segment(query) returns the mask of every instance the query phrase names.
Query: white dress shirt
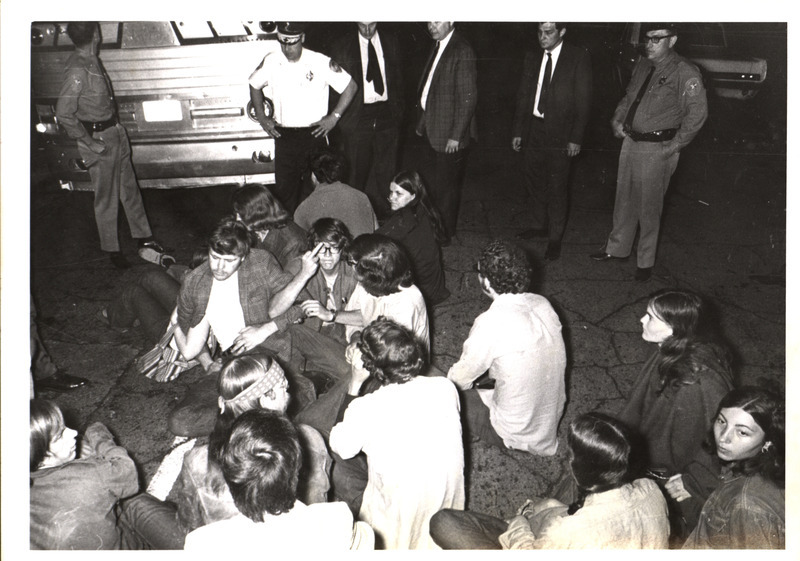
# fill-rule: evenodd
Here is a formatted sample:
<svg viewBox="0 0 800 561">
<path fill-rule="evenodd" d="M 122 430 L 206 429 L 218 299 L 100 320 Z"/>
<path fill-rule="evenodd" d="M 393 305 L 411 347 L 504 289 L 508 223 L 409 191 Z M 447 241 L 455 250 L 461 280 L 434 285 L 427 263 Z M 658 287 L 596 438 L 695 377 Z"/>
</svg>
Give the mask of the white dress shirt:
<svg viewBox="0 0 800 561">
<path fill-rule="evenodd" d="M 534 101 L 533 112 L 534 116 L 541 118 L 544 116 L 538 111 L 538 107 L 541 91 L 547 60 L 547 51 L 543 51 L 542 60 L 538 79 L 536 96 Z M 562 40 L 559 44 L 550 51 L 552 62 L 552 68 L 550 77 L 551 81 L 555 71 L 563 42 Z"/>
<path fill-rule="evenodd" d="M 388 92 L 385 68 L 384 56 L 378 32 L 377 30 L 369 41 L 358 33 L 362 66 L 362 79 L 364 104 L 368 104 L 388 100 Z M 370 41 L 375 49 L 384 86 L 384 91 L 382 95 L 376 93 L 372 82 L 367 81 L 368 58 L 368 44 Z"/>
<path fill-rule="evenodd" d="M 439 41 L 439 47 L 424 86 L 421 96 L 421 106 L 423 110 L 425 110 L 432 79 L 439 61 L 446 47 L 453 34 L 453 30 L 443 39 Z"/>
</svg>

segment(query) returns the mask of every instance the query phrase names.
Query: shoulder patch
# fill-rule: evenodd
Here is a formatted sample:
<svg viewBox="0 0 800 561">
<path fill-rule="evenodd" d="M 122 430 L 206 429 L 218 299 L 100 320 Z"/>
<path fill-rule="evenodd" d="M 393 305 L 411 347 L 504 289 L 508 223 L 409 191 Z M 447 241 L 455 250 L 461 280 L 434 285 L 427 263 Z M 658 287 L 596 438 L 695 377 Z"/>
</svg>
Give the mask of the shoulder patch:
<svg viewBox="0 0 800 561">
<path fill-rule="evenodd" d="M 331 58 L 329 64 L 330 69 L 334 72 L 342 72 L 342 68 L 340 66 L 335 60 Z"/>
<path fill-rule="evenodd" d="M 700 92 L 702 88 L 702 84 L 699 78 L 695 77 L 692 77 L 685 83 L 684 90 L 687 95 L 691 97 L 696 96 Z"/>
</svg>

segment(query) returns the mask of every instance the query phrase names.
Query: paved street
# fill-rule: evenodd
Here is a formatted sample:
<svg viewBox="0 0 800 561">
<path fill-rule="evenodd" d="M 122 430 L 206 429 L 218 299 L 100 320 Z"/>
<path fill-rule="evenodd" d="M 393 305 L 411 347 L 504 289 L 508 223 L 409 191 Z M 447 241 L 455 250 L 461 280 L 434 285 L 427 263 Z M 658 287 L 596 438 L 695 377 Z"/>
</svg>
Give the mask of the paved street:
<svg viewBox="0 0 800 561">
<path fill-rule="evenodd" d="M 652 291 L 671 286 L 696 290 L 710 299 L 737 360 L 737 372 L 742 383 L 754 383 L 760 376 L 785 384 L 786 167 L 785 132 L 773 134 L 716 137 L 712 127 L 684 152 L 667 196 L 657 263 L 651 281 L 634 283 L 635 256 L 625 262 L 596 263 L 587 256 L 600 248 L 610 230 L 619 144 L 609 136 L 607 115 L 597 110 L 584 148 L 574 167 L 570 216 L 559 261 L 543 261 L 545 242 L 520 242 L 536 266 L 535 291 L 550 299 L 562 320 L 568 355 L 568 404 L 559 431 L 561 445 L 556 457 L 544 458 L 472 444 L 467 451 L 468 508 L 506 518 L 529 496 L 546 495 L 566 468 L 565 437 L 568 422 L 580 413 L 597 410 L 613 413 L 620 407 L 636 375 L 654 347 L 641 339 L 640 319 Z M 133 279 L 151 265 L 137 259 L 133 269 L 121 273 L 99 252 L 90 193 L 59 191 L 38 169 L 34 152 L 31 209 L 31 281 L 39 315 L 39 331 L 56 362 L 65 372 L 89 378 L 91 386 L 52 396 L 67 412 L 76 428 L 97 420 L 106 423 L 140 466 L 144 487 L 173 440 L 165 425 L 169 409 L 202 374 L 194 370 L 169 383 L 158 383 L 132 372 L 132 361 L 148 348 L 138 329 L 120 332 L 107 328 L 95 316 Z M 509 127 L 517 78 L 509 73 L 516 60 L 482 65 L 479 119 L 481 138 L 470 153 L 457 238 L 443 251 L 451 297 L 432 311 L 433 361 L 444 372 L 456 361 L 473 319 L 490 305 L 479 289 L 473 265 L 483 246 L 494 237 L 514 239 L 515 234 L 529 227 L 526 200 L 519 175 L 520 157 L 511 150 Z M 233 186 L 172 191 L 147 190 L 143 194 L 155 235 L 185 264 L 211 226 L 228 207 Z M 416 146 L 410 134 L 403 160 L 408 168 L 416 162 Z M 125 224 L 121 222 L 123 249 L 132 257 L 135 251 Z M 779 91 L 766 94 L 764 102 L 786 104 Z M 506 79 L 515 85 L 501 92 L 488 86 Z M 606 106 L 615 102 L 599 96 Z"/>
</svg>

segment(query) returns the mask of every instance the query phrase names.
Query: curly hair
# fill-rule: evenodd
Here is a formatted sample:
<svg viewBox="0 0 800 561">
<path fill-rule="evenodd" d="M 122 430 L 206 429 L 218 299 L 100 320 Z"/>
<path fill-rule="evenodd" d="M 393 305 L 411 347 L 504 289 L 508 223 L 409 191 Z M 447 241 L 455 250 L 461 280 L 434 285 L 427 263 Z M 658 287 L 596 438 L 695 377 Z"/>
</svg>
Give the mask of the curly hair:
<svg viewBox="0 0 800 561">
<path fill-rule="evenodd" d="M 255 232 L 262 232 L 267 230 L 284 228 L 292 219 L 291 215 L 287 212 L 281 203 L 272 193 L 268 187 L 260 184 L 251 184 L 239 188 L 233 193 L 232 200 L 233 209 L 247 228 Z"/>
<path fill-rule="evenodd" d="M 362 331 L 357 345 L 362 355 L 362 361 L 366 370 L 370 372 L 370 377 L 362 384 L 361 395 L 367 394 L 391 383 L 401 384 L 409 381 L 421 373 L 425 365 L 424 353 L 421 346 L 407 329 L 396 322 L 384 316 L 379 316 Z"/>
<path fill-rule="evenodd" d="M 523 251 L 516 246 L 502 240 L 492 240 L 484 249 L 478 261 L 479 274 L 489 280 L 493 290 L 499 294 L 511 293 L 516 294 L 526 292 L 530 286 L 533 271 L 530 263 Z"/>
<path fill-rule="evenodd" d="M 407 287 L 412 285 L 412 276 L 409 258 L 401 246 L 389 237 L 378 234 L 362 234 L 355 239 L 348 249 L 345 257 L 347 262 L 353 265 L 358 281 L 369 294 L 376 297 L 384 296 L 399 292 L 399 287 Z"/>
<path fill-rule="evenodd" d="M 733 378 L 729 353 L 715 335 L 707 317 L 707 305 L 699 295 L 689 291 L 677 289 L 664 289 L 652 294 L 648 304 L 655 312 L 657 316 L 671 327 L 673 334 L 660 344 L 659 375 L 659 392 L 665 388 L 696 383 L 700 372 L 711 365 L 732 383 Z"/>
<path fill-rule="evenodd" d="M 333 218 L 320 218 L 314 222 L 309 229 L 307 234 L 308 250 L 312 250 L 318 243 L 323 242 L 327 243 L 341 251 L 346 251 L 352 242 L 353 238 L 347 226 L 340 220 Z"/>
<path fill-rule="evenodd" d="M 310 168 L 312 173 L 321 184 L 329 184 L 337 182 L 345 175 L 346 167 L 344 158 L 339 154 L 329 151 L 322 151 L 312 156 L 310 163 Z"/>
<path fill-rule="evenodd" d="M 717 418 L 723 408 L 738 408 L 749 414 L 763 431 L 765 445 L 757 455 L 753 457 L 731 462 L 731 467 L 734 472 L 749 475 L 759 474 L 781 486 L 785 483 L 785 399 L 776 392 L 764 388 L 753 386 L 743 386 L 729 392 L 721 399 L 717 412 Z M 711 442 L 715 441 L 712 436 Z"/>
<path fill-rule="evenodd" d="M 282 414 L 264 409 L 254 409 L 241 414 L 233 424 L 229 437 L 223 448 L 221 462 L 222 473 L 238 510 L 254 522 L 263 522 L 265 512 L 275 516 L 286 513 L 294 507 L 302 458 L 301 447 L 297 430 L 291 421 Z"/>
</svg>

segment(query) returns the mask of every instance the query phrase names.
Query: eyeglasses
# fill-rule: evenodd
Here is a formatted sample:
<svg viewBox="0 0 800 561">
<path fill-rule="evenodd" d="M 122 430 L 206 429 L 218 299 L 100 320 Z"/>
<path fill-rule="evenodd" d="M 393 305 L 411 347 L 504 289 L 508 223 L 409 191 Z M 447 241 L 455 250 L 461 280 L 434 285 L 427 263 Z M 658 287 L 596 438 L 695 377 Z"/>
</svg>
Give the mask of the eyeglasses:
<svg viewBox="0 0 800 561">
<path fill-rule="evenodd" d="M 342 249 L 341 248 L 333 247 L 328 245 L 324 245 L 320 248 L 319 255 L 337 255 L 341 253 Z"/>
<path fill-rule="evenodd" d="M 300 37 L 292 38 L 286 38 L 278 37 L 278 41 L 282 44 L 288 46 L 294 45 L 300 42 L 301 38 Z"/>
<path fill-rule="evenodd" d="M 649 36 L 645 37 L 645 43 L 648 44 L 659 44 L 661 40 L 666 39 L 667 39 L 674 36 L 673 34 L 668 34 L 670 35 L 656 36 Z"/>
</svg>

